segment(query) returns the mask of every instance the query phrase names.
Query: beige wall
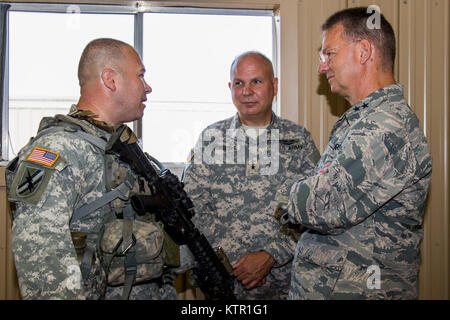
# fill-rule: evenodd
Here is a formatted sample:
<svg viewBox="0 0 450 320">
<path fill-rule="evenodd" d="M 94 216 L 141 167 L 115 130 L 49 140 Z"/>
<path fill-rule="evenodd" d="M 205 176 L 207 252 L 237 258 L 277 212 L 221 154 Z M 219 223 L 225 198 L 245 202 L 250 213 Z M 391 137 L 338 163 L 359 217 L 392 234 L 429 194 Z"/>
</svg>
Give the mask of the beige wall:
<svg viewBox="0 0 450 320">
<path fill-rule="evenodd" d="M 450 32 L 450 0 L 245 0 L 211 1 L 206 0 L 188 1 L 175 1 L 138 1 L 142 3 L 153 4 L 185 5 L 238 8 L 274 9 L 280 17 L 279 67 L 280 87 L 279 98 L 281 115 L 305 126 L 311 132 L 316 143 L 322 152 L 327 142 L 329 133 L 333 124 L 343 113 L 348 105 L 344 100 L 331 94 L 326 80 L 318 76 L 318 50 L 321 44 L 320 26 L 327 16 L 338 10 L 354 6 L 376 4 L 391 23 L 396 33 L 398 55 L 396 60 L 395 75 L 397 80 L 405 86 L 405 96 L 417 114 L 426 133 L 433 157 L 433 172 L 431 186 L 426 209 L 424 227 L 424 240 L 422 246 L 422 261 L 420 277 L 420 299 L 450 299 L 450 243 L 449 230 L 450 226 L 449 189 L 449 146 L 450 130 L 449 125 L 450 59 L 449 54 Z M 8 225 L 3 184 L 1 184 L 0 215 L 0 299 L 17 298 L 17 290 L 11 273 L 12 267 L 8 246 Z M 121 4 L 125 1 L 97 1 L 97 3 Z M 92 1 L 78 1 L 86 4 Z M 127 1 L 128 5 L 136 1 Z"/>
</svg>

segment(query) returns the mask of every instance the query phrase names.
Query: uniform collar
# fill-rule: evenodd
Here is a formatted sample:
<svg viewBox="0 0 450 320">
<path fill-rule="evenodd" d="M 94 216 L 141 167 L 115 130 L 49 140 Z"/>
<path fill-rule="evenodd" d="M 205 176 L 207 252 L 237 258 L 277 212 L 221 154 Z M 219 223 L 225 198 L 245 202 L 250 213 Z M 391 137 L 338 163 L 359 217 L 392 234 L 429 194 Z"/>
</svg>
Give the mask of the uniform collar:
<svg viewBox="0 0 450 320">
<path fill-rule="evenodd" d="M 229 130 L 227 131 L 227 135 L 234 138 L 237 134 L 237 130 L 244 130 L 242 123 L 240 120 L 238 113 L 237 113 L 232 117 L 229 129 L 237 129 L 235 130 Z M 272 112 L 272 115 L 271 120 L 267 128 L 266 129 L 270 131 L 272 129 L 278 129 L 279 127 L 279 120 L 277 116 L 276 116 L 274 112 Z"/>
<path fill-rule="evenodd" d="M 384 102 L 389 99 L 390 100 L 394 99 L 399 100 L 403 99 L 403 86 L 400 84 L 393 84 L 380 89 L 372 93 L 354 105 L 344 113 L 342 117 L 337 121 L 333 129 L 331 134 L 333 134 L 336 129 L 342 125 L 346 124 L 350 126 L 355 122 L 365 117 L 369 113 L 371 112 Z"/>
<path fill-rule="evenodd" d="M 94 119 L 98 116 L 92 112 L 88 110 L 80 110 L 75 106 L 77 105 L 72 105 L 70 109 L 69 116 L 83 120 L 87 122 L 98 131 L 99 129 L 110 134 L 119 126 L 114 126 L 110 125 L 105 122 Z"/>
<path fill-rule="evenodd" d="M 237 113 L 232 117 L 230 125 L 230 129 L 237 129 L 242 127 L 242 123 L 240 120 L 238 113 Z M 272 113 L 271 120 L 267 128 L 268 130 L 278 128 L 279 124 L 279 120 L 278 118 L 272 110 Z"/>
<path fill-rule="evenodd" d="M 372 110 L 382 104 L 386 100 L 396 96 L 403 98 L 403 86 L 400 84 L 394 84 L 380 89 L 372 93 L 362 100 L 353 106 L 345 113 L 349 122 L 354 121 L 364 117 Z"/>
</svg>

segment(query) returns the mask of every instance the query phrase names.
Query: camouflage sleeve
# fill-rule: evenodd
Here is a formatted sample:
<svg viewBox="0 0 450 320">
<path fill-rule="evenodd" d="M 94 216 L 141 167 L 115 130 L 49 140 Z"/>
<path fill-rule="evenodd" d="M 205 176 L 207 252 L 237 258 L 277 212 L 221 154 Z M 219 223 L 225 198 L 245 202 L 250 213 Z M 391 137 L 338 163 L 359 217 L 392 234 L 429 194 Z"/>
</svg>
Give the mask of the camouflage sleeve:
<svg viewBox="0 0 450 320">
<path fill-rule="evenodd" d="M 314 142 L 310 133 L 305 129 L 304 130 L 303 136 L 304 140 L 304 144 L 303 155 L 301 166 L 299 171 L 302 175 L 306 177 L 312 175 L 314 171 L 316 165 L 320 158 L 320 153 L 317 148 Z"/>
<path fill-rule="evenodd" d="M 263 210 L 267 211 L 267 216 L 273 218 L 269 221 L 265 221 L 258 224 L 259 228 L 263 228 L 265 233 L 265 237 L 260 237 L 257 241 L 253 240 L 257 245 L 251 250 L 252 252 L 259 251 L 265 251 L 271 255 L 276 261 L 274 267 L 277 268 L 283 266 L 292 259 L 296 244 L 293 235 L 289 230 L 285 230 L 279 226 L 279 220 L 274 219 L 270 214 L 276 211 L 278 204 L 276 201 L 271 201 Z M 280 230 L 274 234 L 274 230 Z"/>
<path fill-rule="evenodd" d="M 286 178 L 278 187 L 275 197 L 275 201 L 284 209 L 286 208 L 289 200 L 290 189 L 295 182 L 301 181 L 314 174 L 315 167 L 320 158 L 320 154 L 310 133 L 301 126 L 301 136 L 303 140 L 303 148 L 300 156 L 297 162 L 287 168 Z"/>
<path fill-rule="evenodd" d="M 48 172 L 49 178 L 44 190 L 37 203 L 31 203 L 25 198 L 21 201 L 17 201 L 12 233 L 12 248 L 19 281 L 21 294 L 24 299 L 84 299 L 81 283 L 81 273 L 72 241 L 69 226 L 69 221 L 78 196 L 81 192 L 80 182 L 85 180 L 81 170 L 83 166 L 71 165 L 62 167 L 60 171 L 56 169 Z M 61 161 L 64 157 L 64 148 L 53 147 L 58 144 L 50 137 L 45 141 L 41 141 L 36 145 L 45 149 L 54 150 L 61 153 Z M 23 161 L 21 165 L 27 165 L 28 161 Z M 76 145 L 71 146 L 77 150 Z"/>
<path fill-rule="evenodd" d="M 198 217 L 204 214 L 210 214 L 216 211 L 210 189 L 209 184 L 211 177 L 210 169 L 203 163 L 194 163 L 194 159 L 191 159 L 190 163 L 185 167 L 184 176 L 185 191 L 191 199 L 194 205 L 195 215 L 192 219 L 192 221 L 199 230 L 203 233 L 207 228 L 201 223 L 206 220 Z"/>
<path fill-rule="evenodd" d="M 358 123 L 349 131 L 341 146 L 341 150 L 335 158 L 325 163 L 322 168 L 318 168 L 318 172 L 309 178 L 297 181 L 291 188 L 288 206 L 289 214 L 304 226 L 325 233 L 337 234 L 365 219 L 392 197 L 403 189 L 408 180 L 408 173 L 414 170 L 410 167 L 415 165 L 414 156 L 411 151 L 411 147 L 400 124 L 393 121 L 388 122 L 378 115 L 374 115 Z M 325 153 L 322 158 L 327 158 Z"/>
<path fill-rule="evenodd" d="M 310 133 L 304 128 L 296 125 L 292 130 L 296 130 L 299 131 L 303 147 L 300 154 L 297 154 L 298 158 L 297 161 L 293 161 L 286 169 L 286 177 L 284 181 L 280 183 L 274 199 L 269 205 L 271 212 L 275 212 L 275 217 L 279 223 L 279 216 L 276 215 L 280 213 L 277 209 L 279 203 L 285 209 L 289 199 L 289 192 L 292 185 L 300 178 L 309 176 L 313 174 L 315 166 L 320 157 L 319 151 L 318 151 Z M 277 261 L 276 266 L 282 265 L 289 261 L 292 257 L 299 234 L 296 230 L 282 227 L 280 229 L 281 235 L 276 239 L 271 239 L 267 238 L 268 243 L 266 251 L 268 251 Z"/>
</svg>

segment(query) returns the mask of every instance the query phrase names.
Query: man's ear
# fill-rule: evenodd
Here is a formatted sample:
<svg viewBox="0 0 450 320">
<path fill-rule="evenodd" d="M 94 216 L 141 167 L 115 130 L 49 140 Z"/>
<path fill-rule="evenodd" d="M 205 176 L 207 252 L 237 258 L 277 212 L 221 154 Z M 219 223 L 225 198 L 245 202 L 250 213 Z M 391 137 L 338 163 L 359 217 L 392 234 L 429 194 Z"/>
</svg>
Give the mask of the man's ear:
<svg viewBox="0 0 450 320">
<path fill-rule="evenodd" d="M 116 91 L 117 88 L 116 83 L 116 76 L 117 72 L 114 70 L 110 68 L 106 68 L 102 70 L 101 76 L 102 82 L 106 88 L 107 88 L 112 91 Z"/>
<path fill-rule="evenodd" d="M 277 96 L 278 92 L 278 79 L 276 76 L 273 81 L 274 92 L 274 96 Z"/>
<path fill-rule="evenodd" d="M 373 59 L 374 51 L 374 49 L 370 42 L 366 39 L 362 39 L 359 43 L 360 62 L 361 64 L 365 64 L 369 59 Z"/>
</svg>

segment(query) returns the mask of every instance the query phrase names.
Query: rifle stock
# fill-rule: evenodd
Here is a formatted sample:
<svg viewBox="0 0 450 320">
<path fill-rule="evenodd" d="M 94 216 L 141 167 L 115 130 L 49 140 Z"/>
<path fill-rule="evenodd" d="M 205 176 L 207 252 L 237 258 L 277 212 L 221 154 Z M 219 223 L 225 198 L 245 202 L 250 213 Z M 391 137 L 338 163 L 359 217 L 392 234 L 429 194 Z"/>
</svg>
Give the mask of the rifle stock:
<svg viewBox="0 0 450 320">
<path fill-rule="evenodd" d="M 165 169 L 158 173 L 137 143 L 136 135 L 125 125 L 121 125 L 114 132 L 108 142 L 106 149 L 107 153 L 114 153 L 123 161 L 129 164 L 135 172 L 146 180 L 151 191 L 151 196 L 141 196 L 135 195 L 131 197 L 131 204 L 138 214 L 142 214 L 146 212 L 157 212 L 158 218 L 163 222 L 165 230 L 178 245 L 187 245 L 195 259 L 195 266 L 193 270 L 199 285 L 205 295 L 212 299 L 235 300 L 233 292 L 234 280 L 223 264 L 206 238 L 195 226 L 191 220 L 195 213 L 193 203 L 184 190 L 184 185 L 169 170 Z"/>
</svg>

